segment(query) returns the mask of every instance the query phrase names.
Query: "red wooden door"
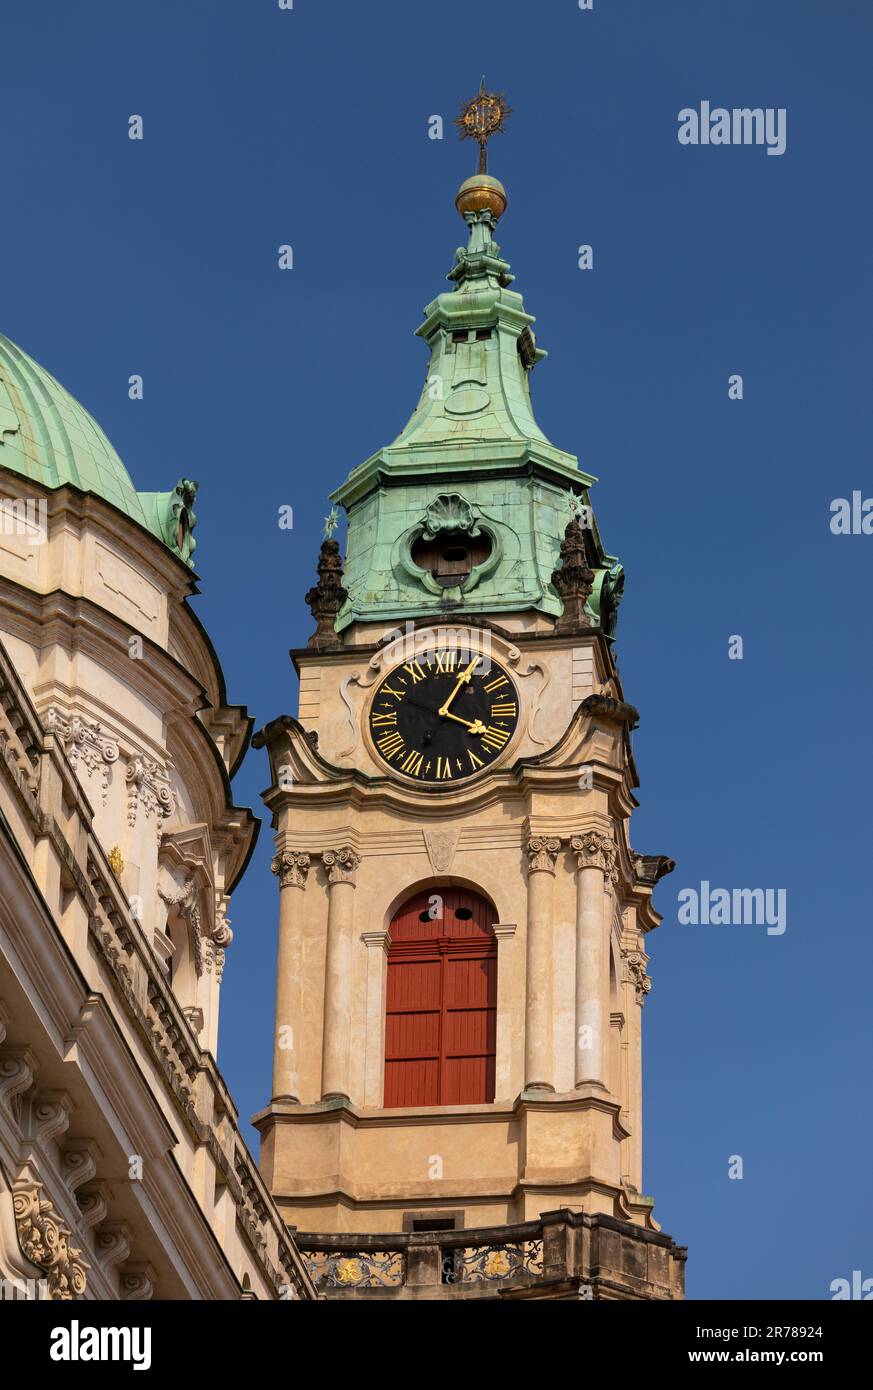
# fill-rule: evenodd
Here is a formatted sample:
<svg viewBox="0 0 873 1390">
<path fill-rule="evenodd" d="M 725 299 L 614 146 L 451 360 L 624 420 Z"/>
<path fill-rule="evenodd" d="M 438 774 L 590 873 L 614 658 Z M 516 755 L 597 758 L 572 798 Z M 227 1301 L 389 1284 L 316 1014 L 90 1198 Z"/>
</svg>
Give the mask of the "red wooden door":
<svg viewBox="0 0 873 1390">
<path fill-rule="evenodd" d="M 480 895 L 462 890 L 434 888 L 419 892 L 400 909 L 389 927 L 392 941 L 388 959 L 384 1107 L 472 1104 L 494 1100 L 497 961 L 494 908 Z"/>
</svg>

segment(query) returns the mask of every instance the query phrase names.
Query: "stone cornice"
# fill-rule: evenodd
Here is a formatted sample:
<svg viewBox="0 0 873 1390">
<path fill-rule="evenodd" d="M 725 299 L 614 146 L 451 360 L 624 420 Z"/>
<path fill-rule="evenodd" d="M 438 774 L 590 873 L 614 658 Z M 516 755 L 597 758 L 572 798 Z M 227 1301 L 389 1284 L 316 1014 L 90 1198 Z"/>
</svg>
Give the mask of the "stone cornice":
<svg viewBox="0 0 873 1390">
<path fill-rule="evenodd" d="M 445 816 L 447 804 L 460 814 L 518 797 L 522 802 L 533 790 L 546 789 L 550 792 L 567 792 L 578 798 L 580 767 L 586 763 L 588 717 L 578 709 L 558 743 L 542 754 L 523 758 L 489 771 L 488 776 L 448 788 L 428 789 L 424 796 L 419 786 L 403 784 L 387 775 L 370 775 L 356 768 L 341 768 L 327 761 L 303 726 L 289 714 L 272 721 L 253 737 L 253 747 L 269 749 L 272 767 L 287 766 L 291 774 L 288 788 L 274 785 L 264 793 L 264 800 L 275 816 L 281 807 L 316 802 L 347 801 L 354 805 L 382 804 L 421 821 Z M 627 771 L 595 763 L 598 778 L 610 787 L 613 814 L 624 819 L 634 807 Z"/>
<path fill-rule="evenodd" d="M 597 645 L 605 669 L 613 680 L 618 679 L 610 643 L 598 629 L 588 629 L 576 634 L 557 633 L 550 630 L 514 631 L 504 627 L 482 614 L 466 613 L 453 619 L 436 620 L 432 617 L 412 623 L 412 632 L 442 627 L 465 627 L 491 633 L 503 639 L 506 643 L 523 649 L 532 646 L 550 651 L 571 649 L 586 645 Z M 378 641 L 361 643 L 346 643 L 332 650 L 316 651 L 309 647 L 291 648 L 289 653 L 298 675 L 302 666 L 323 665 L 348 661 L 350 657 L 368 660 L 384 649 L 384 642 Z M 363 628 L 376 625 L 358 621 L 357 626 Z"/>
</svg>

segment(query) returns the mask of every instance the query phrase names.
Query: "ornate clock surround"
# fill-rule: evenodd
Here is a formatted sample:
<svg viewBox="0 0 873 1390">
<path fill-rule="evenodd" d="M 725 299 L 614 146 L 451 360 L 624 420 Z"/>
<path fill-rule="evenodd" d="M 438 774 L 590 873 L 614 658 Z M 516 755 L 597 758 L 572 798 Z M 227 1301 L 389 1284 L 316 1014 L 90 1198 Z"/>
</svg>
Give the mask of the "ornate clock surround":
<svg viewBox="0 0 873 1390">
<path fill-rule="evenodd" d="M 515 747 L 529 717 L 518 681 L 519 649 L 486 629 L 460 624 L 449 627 L 428 626 L 392 641 L 377 658 L 379 670 L 360 718 L 367 746 L 377 766 L 404 783 L 435 791 L 469 784 L 487 772 L 504 765 Z M 405 719 L 403 701 L 408 698 L 420 720 Z M 408 737 L 410 733 L 431 733 L 433 742 Z M 444 760 L 450 756 L 453 762 L 448 772 Z M 431 768 L 425 772 L 431 745 Z M 439 714 L 448 701 L 446 717 Z M 474 727 L 479 722 L 484 724 L 484 732 Z M 469 670 L 470 682 L 461 678 Z M 480 669 L 484 657 L 487 670 Z"/>
</svg>

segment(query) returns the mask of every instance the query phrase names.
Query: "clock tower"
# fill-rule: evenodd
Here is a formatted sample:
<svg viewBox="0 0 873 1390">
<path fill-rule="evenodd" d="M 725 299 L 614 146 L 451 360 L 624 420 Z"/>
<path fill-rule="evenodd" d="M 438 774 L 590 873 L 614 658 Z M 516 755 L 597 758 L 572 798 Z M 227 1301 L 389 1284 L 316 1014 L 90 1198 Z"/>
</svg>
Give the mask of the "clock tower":
<svg viewBox="0 0 873 1390">
<path fill-rule="evenodd" d="M 292 653 L 300 679 L 299 716 L 274 719 L 254 739 L 268 750 L 280 920 L 272 1097 L 255 1122 L 262 1136 L 261 1169 L 322 1290 L 335 1297 L 680 1298 L 685 1252 L 658 1228 L 643 1188 L 641 1013 L 649 988 L 647 938 L 659 921 L 652 888 L 673 862 L 632 848 L 628 829 L 637 779 L 630 738 L 639 716 L 623 690 L 613 647 L 624 572 L 601 538 L 588 492 L 596 480 L 543 433 L 532 412 L 531 377 L 545 355 L 495 235 L 508 195 L 486 168 L 486 140 L 501 127 L 509 108 L 483 88 L 461 113 L 461 130 L 480 144 L 479 168 L 456 195 L 467 238 L 418 330 L 430 354 L 419 402 L 398 438 L 353 469 L 332 497 L 348 520 L 344 558 L 329 519 L 309 603 L 317 626 L 306 647 Z"/>
</svg>

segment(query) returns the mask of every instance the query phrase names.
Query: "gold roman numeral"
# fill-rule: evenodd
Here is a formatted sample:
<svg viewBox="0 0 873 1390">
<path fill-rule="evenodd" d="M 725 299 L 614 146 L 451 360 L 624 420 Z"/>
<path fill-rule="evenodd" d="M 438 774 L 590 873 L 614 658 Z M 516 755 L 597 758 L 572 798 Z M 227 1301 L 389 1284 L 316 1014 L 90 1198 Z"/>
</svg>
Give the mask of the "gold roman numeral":
<svg viewBox="0 0 873 1390">
<path fill-rule="evenodd" d="M 435 656 L 438 671 L 446 673 L 450 673 L 455 671 L 456 653 L 453 649 L 442 652 L 436 651 Z"/>
<path fill-rule="evenodd" d="M 483 760 L 477 757 L 475 753 L 471 749 L 467 749 L 467 754 L 471 762 L 472 767 L 475 769 L 480 768 L 484 766 Z"/>
<path fill-rule="evenodd" d="M 387 713 L 373 714 L 371 720 L 372 726 L 396 725 L 397 719 L 397 713 L 395 709 Z"/>
<path fill-rule="evenodd" d="M 493 703 L 491 707 L 491 718 L 514 717 L 517 713 L 517 706 L 515 702 L 504 701 Z"/>
<path fill-rule="evenodd" d="M 483 688 L 487 693 L 491 693 L 496 690 L 509 683 L 506 676 L 501 674 L 489 683 L 485 684 Z"/>
<path fill-rule="evenodd" d="M 395 697 L 399 700 L 403 698 L 404 692 L 400 690 L 396 690 L 388 684 L 386 684 L 381 687 L 381 692 L 379 693 L 389 694 Z"/>
<path fill-rule="evenodd" d="M 402 771 L 411 776 L 419 776 L 424 760 L 422 754 L 413 750 L 408 753 L 406 758 L 400 766 Z"/>
<path fill-rule="evenodd" d="M 404 738 L 398 731 L 383 733 L 377 741 L 377 745 L 386 759 L 390 759 L 397 755 L 404 746 Z"/>
<path fill-rule="evenodd" d="M 413 662 L 404 664 L 403 669 L 407 671 L 411 676 L 414 684 L 418 683 L 425 678 L 426 673 L 418 660 Z"/>
<path fill-rule="evenodd" d="M 450 758 L 444 758 L 437 757 L 437 763 L 436 774 L 438 779 L 443 780 L 453 778 L 452 770 Z"/>
<path fill-rule="evenodd" d="M 482 737 L 482 746 L 494 751 L 502 748 L 509 738 L 509 733 L 491 724 Z"/>
</svg>

